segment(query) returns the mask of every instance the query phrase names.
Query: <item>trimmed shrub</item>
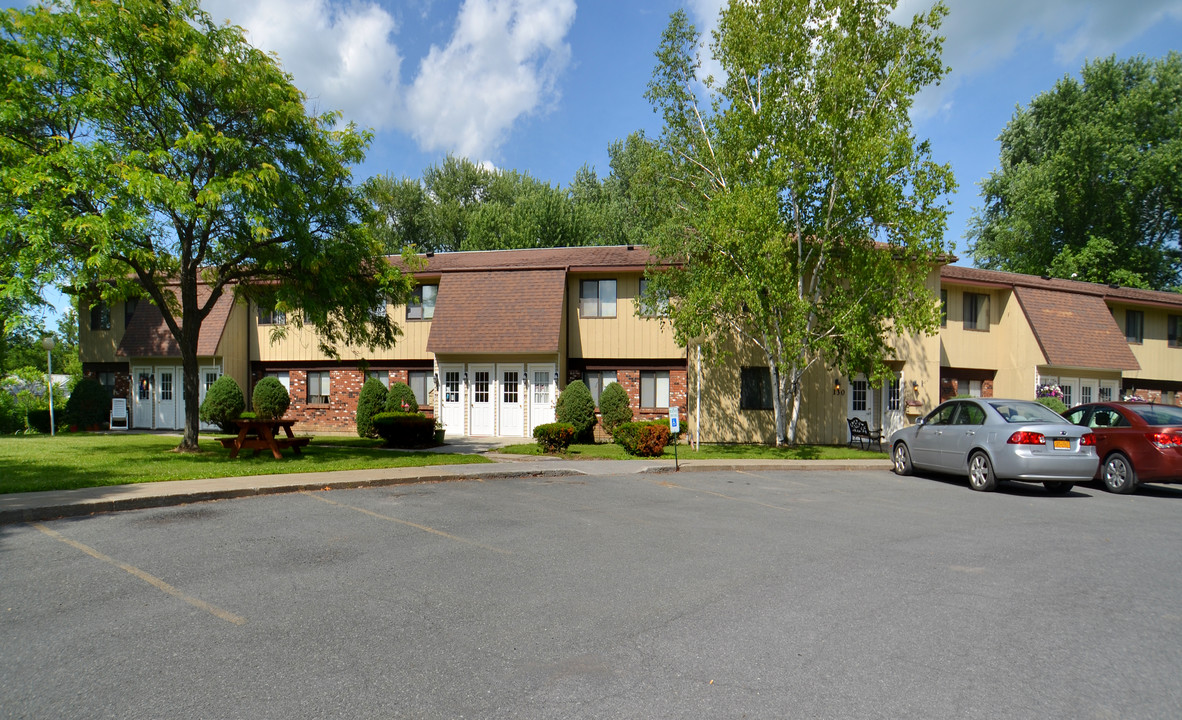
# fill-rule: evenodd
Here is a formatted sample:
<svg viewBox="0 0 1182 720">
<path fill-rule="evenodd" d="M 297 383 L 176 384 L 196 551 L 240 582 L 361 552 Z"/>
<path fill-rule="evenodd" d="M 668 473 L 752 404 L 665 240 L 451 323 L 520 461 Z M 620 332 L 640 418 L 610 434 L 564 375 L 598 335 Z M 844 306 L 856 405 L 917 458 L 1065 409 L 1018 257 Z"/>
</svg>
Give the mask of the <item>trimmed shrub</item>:
<svg viewBox="0 0 1182 720">
<path fill-rule="evenodd" d="M 616 443 L 620 444 L 628 454 L 643 457 L 657 457 L 663 454 L 664 449 L 669 440 L 669 427 L 667 421 L 649 421 L 641 422 L 624 423 L 618 426 L 613 437 Z"/>
<path fill-rule="evenodd" d="M 590 440 L 596 422 L 594 401 L 588 388 L 580 379 L 568 384 L 566 388 L 560 393 L 556 403 L 556 421 L 560 423 L 568 423 L 574 427 L 577 440 Z"/>
<path fill-rule="evenodd" d="M 605 387 L 601 393 L 599 402 L 601 417 L 600 421 L 605 431 L 610 435 L 614 433 L 615 429 L 618 425 L 633 421 L 633 415 L 628 394 L 618 382 L 612 382 Z"/>
<path fill-rule="evenodd" d="M 568 423 L 552 423 L 539 425 L 534 429 L 533 436 L 535 440 L 544 452 L 549 453 L 565 452 L 575 437 L 575 427 Z"/>
<path fill-rule="evenodd" d="M 25 420 L 14 396 L 4 388 L 0 386 L 0 434 L 11 434 L 23 430 L 25 426 Z"/>
<path fill-rule="evenodd" d="M 1062 400 L 1054 397 L 1040 397 L 1035 400 L 1054 412 L 1061 415 L 1069 409 Z"/>
<path fill-rule="evenodd" d="M 204 423 L 216 425 L 225 433 L 237 433 L 237 428 L 232 421 L 241 416 L 245 409 L 244 395 L 235 379 L 227 375 L 223 375 L 216 380 L 207 391 L 206 396 L 199 408 L 199 418 Z"/>
<path fill-rule="evenodd" d="M 30 409 L 27 414 L 27 420 L 29 428 L 38 432 L 46 434 L 50 432 L 50 409 Z M 54 417 L 54 421 L 60 423 L 60 417 L 55 410 Z"/>
<path fill-rule="evenodd" d="M 413 391 L 408 384 L 401 382 L 393 382 L 390 386 L 385 404 L 385 411 L 393 413 L 417 413 L 419 408 Z"/>
<path fill-rule="evenodd" d="M 76 385 L 65 405 L 63 416 L 66 424 L 75 425 L 83 429 L 93 426 L 107 423 L 110 417 L 111 399 L 105 387 L 95 379 L 89 378 L 83 378 Z"/>
<path fill-rule="evenodd" d="M 366 380 L 358 396 L 357 409 L 355 417 L 357 434 L 362 438 L 377 437 L 373 424 L 373 417 L 384 410 L 388 393 L 381 381 L 371 377 Z"/>
<path fill-rule="evenodd" d="M 382 412 L 374 415 L 372 419 L 373 428 L 378 436 L 385 440 L 385 447 L 410 448 L 432 446 L 434 442 L 434 421 L 420 413 Z"/>
<path fill-rule="evenodd" d="M 290 396 L 279 380 L 274 377 L 265 377 L 255 385 L 252 401 L 253 410 L 258 418 L 262 420 L 282 419 L 290 404 Z"/>
</svg>

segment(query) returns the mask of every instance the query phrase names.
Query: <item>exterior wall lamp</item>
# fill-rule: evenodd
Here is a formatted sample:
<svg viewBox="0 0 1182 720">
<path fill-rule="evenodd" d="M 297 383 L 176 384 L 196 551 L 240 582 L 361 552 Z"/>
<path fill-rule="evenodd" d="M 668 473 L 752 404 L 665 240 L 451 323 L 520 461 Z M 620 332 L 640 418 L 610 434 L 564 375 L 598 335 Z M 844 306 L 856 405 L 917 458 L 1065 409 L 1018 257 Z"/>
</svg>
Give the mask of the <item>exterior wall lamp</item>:
<svg viewBox="0 0 1182 720">
<path fill-rule="evenodd" d="M 845 393 L 844 389 L 842 388 L 840 378 L 835 378 L 833 390 L 833 395 L 844 395 Z"/>
</svg>

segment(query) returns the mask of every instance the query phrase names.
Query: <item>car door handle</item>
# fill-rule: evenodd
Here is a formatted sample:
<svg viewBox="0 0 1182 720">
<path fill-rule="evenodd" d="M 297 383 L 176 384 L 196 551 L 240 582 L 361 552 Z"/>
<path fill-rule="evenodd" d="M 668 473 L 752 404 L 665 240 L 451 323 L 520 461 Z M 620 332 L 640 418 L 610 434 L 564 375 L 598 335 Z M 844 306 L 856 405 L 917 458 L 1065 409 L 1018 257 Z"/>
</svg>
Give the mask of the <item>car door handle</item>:
<svg viewBox="0 0 1182 720">
<path fill-rule="evenodd" d="M 965 434 L 969 436 L 971 436 L 975 435 L 975 431 L 969 430 L 964 432 L 966 433 Z"/>
</svg>

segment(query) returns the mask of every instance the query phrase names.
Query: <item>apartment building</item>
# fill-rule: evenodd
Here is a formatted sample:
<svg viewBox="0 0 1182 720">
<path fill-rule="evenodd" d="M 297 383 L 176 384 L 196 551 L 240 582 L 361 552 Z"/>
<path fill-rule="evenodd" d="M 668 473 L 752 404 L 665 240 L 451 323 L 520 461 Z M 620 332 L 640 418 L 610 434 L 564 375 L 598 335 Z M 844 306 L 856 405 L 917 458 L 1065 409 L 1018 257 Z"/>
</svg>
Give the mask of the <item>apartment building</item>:
<svg viewBox="0 0 1182 720">
<path fill-rule="evenodd" d="M 697 346 L 681 347 L 661 317 L 636 313 L 650 254 L 640 245 L 434 254 L 414 273 L 418 287 L 407 305 L 385 307 L 404 332 L 393 348 L 376 351 L 342 346 L 336 358 L 323 354 L 311 328 L 296 328 L 279 312 L 223 297 L 204 323 L 199 342 L 201 396 L 222 373 L 235 378 L 247 394 L 261 377 L 276 376 L 292 394 L 290 413 L 304 432 L 353 432 L 357 396 L 366 377 L 406 382 L 415 390 L 421 408 L 441 422 L 451 435 L 530 437 L 536 425 L 553 421 L 556 396 L 571 380 L 583 379 L 596 397 L 613 380 L 627 389 L 636 418 L 666 418 L 670 407 L 678 406 L 684 429 L 701 442 L 774 442 L 770 376 L 764 359 L 737 340 L 721 364 L 705 358 Z M 947 266 L 932 269 L 926 284 L 943 305 L 945 320 L 937 335 L 893 338 L 892 379 L 876 388 L 863 376 L 846 377 L 819 363 L 809 370 L 801 385 L 803 404 L 797 440 L 813 443 L 845 443 L 848 418 L 856 416 L 889 432 L 931 410 L 942 398 L 962 394 L 1033 397 L 1038 384 L 1058 384 L 1076 401 L 1129 394 L 1167 402 L 1182 402 L 1181 296 Z M 133 428 L 182 428 L 184 419 L 179 352 L 155 307 L 143 301 L 80 309 L 80 344 L 84 373 L 100 380 L 116 397 L 128 397 Z"/>
</svg>

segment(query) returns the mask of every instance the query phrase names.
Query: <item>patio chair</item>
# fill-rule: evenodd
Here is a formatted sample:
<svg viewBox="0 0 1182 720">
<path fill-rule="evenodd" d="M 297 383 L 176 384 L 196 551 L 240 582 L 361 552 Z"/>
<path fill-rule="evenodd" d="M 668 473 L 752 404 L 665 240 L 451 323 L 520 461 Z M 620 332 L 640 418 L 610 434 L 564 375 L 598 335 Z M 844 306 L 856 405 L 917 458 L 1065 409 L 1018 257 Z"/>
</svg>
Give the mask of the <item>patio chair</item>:
<svg viewBox="0 0 1182 720">
<path fill-rule="evenodd" d="M 118 429 L 127 430 L 129 426 L 129 421 L 127 409 L 127 400 L 124 398 L 114 398 L 112 401 L 109 424 L 109 428 L 112 430 Z M 117 421 L 122 422 L 122 427 L 115 426 Z"/>
</svg>

